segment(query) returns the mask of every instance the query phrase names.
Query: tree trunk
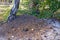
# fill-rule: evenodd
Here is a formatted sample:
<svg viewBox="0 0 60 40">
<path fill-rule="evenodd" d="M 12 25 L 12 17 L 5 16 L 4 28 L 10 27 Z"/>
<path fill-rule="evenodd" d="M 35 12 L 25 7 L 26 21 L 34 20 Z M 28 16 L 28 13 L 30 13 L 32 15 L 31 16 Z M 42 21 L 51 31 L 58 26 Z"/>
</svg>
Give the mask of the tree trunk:
<svg viewBox="0 0 60 40">
<path fill-rule="evenodd" d="M 14 0 L 14 4 L 10 12 L 10 14 L 8 18 L 8 21 L 11 21 L 15 19 L 16 18 L 16 14 L 19 7 L 20 0 Z"/>
</svg>

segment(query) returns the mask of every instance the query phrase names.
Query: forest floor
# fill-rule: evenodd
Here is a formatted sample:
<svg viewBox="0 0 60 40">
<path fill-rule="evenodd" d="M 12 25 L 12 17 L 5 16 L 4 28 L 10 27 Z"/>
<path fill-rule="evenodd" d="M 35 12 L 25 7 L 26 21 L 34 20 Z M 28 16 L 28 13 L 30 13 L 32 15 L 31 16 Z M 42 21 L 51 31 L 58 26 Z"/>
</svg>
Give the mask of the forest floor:
<svg viewBox="0 0 60 40">
<path fill-rule="evenodd" d="M 12 21 L 12 22 L 8 22 L 0 25 L 0 40 L 60 40 L 60 25 L 59 28 L 58 27 L 56 27 L 54 25 L 52 25 L 53 22 L 49 20 L 50 22 L 48 22 L 48 20 L 45 19 L 39 19 L 33 16 L 30 16 L 30 15 L 22 15 L 17 17 L 15 20 Z M 54 23 L 56 23 L 54 22 Z M 51 22 L 51 23 L 50 23 Z"/>
</svg>

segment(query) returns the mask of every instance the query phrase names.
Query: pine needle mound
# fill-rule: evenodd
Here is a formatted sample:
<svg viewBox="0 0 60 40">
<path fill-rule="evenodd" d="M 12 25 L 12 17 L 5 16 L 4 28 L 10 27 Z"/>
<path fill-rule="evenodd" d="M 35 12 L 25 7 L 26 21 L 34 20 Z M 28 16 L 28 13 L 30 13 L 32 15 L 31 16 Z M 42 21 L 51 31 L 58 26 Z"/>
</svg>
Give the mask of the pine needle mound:
<svg viewBox="0 0 60 40">
<path fill-rule="evenodd" d="M 51 25 L 47 23 L 47 21 L 40 19 L 37 18 L 33 16 L 27 15 L 23 15 L 19 16 L 14 20 L 11 22 L 6 23 L 1 26 L 0 27 L 0 40 L 60 40 L 60 34 L 59 36 L 60 32 L 60 29 L 58 28 L 56 28 Z"/>
</svg>

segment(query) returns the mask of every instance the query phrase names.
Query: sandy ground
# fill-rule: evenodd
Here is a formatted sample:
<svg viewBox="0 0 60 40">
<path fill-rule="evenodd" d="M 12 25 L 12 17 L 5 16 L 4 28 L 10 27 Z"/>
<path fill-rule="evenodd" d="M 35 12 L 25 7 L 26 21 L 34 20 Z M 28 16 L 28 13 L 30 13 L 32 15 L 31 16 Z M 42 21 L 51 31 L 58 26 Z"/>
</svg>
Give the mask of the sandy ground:
<svg viewBox="0 0 60 40">
<path fill-rule="evenodd" d="M 0 25 L 0 40 L 60 40 L 60 28 L 58 28 L 54 26 L 46 20 L 35 18 L 37 17 L 25 15 L 22 15 L 16 18 L 16 19 L 11 22 L 5 23 L 2 25 Z"/>
</svg>

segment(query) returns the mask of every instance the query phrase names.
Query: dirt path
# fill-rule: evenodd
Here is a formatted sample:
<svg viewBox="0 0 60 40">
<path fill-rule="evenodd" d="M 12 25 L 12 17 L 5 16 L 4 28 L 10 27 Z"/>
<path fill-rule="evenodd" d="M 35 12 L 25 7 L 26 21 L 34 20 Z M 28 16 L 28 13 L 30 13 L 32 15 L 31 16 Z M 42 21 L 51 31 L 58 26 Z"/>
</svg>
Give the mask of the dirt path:
<svg viewBox="0 0 60 40">
<path fill-rule="evenodd" d="M 0 40 L 60 40 L 60 34 L 59 36 L 60 32 L 60 29 L 58 28 L 56 28 L 50 24 L 47 24 L 49 23 L 45 20 L 39 19 L 33 16 L 23 15 L 20 16 L 16 18 L 16 19 L 11 22 L 6 23 L 1 26 L 0 27 Z"/>
</svg>

